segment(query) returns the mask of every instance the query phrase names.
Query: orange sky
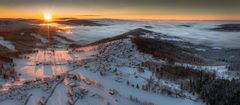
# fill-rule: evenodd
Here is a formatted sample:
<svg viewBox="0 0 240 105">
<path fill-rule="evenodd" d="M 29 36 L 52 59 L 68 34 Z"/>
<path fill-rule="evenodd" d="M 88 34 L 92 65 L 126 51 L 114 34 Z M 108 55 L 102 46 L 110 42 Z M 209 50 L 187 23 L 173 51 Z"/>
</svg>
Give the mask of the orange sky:
<svg viewBox="0 0 240 105">
<path fill-rule="evenodd" d="M 218 0 L 214 0 L 210 1 L 206 0 L 200 0 L 200 2 L 197 0 L 183 0 L 189 2 L 181 2 L 178 0 L 132 0 L 131 2 L 127 0 L 123 0 L 119 1 L 115 0 L 99 0 L 91 0 L 88 2 L 81 0 L 78 1 L 72 0 L 58 2 L 55 0 L 51 0 L 55 2 L 50 3 L 49 0 L 43 0 L 35 2 L 31 0 L 12 0 L 11 2 L 7 0 L 0 0 L 0 18 L 33 18 L 42 19 L 44 12 L 51 12 L 54 18 L 104 18 L 127 19 L 141 19 L 178 20 L 240 20 L 240 1 L 221 0 L 221 2 Z"/>
<path fill-rule="evenodd" d="M 142 14 L 134 13 L 130 12 L 120 11 L 117 12 L 118 14 L 115 12 L 110 12 L 110 11 L 102 13 L 94 14 L 89 14 L 88 15 L 89 11 L 81 11 L 81 14 L 77 16 L 78 12 L 67 12 L 61 11 L 63 12 L 57 11 L 51 11 L 53 18 L 65 18 L 69 17 L 78 18 L 106 18 L 125 19 L 142 19 L 167 20 L 238 20 L 240 19 L 240 15 L 225 15 L 207 14 L 197 14 L 199 15 L 193 14 L 166 14 L 162 13 L 156 14 Z M 32 18 L 41 19 L 43 16 L 44 12 L 48 12 L 48 10 L 40 10 L 36 11 L 24 10 L 20 10 L 16 11 L 6 10 L 0 9 L 0 14 L 1 12 L 0 18 Z"/>
</svg>

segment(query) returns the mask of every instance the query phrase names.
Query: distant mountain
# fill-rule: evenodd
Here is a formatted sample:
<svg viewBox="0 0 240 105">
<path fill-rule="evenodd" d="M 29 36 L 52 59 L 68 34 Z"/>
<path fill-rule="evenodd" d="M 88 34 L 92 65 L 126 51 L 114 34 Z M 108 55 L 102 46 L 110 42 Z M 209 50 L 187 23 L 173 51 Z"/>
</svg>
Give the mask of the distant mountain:
<svg viewBox="0 0 240 105">
<path fill-rule="evenodd" d="M 96 22 L 91 20 L 77 19 L 62 19 L 64 20 L 60 20 L 54 21 L 55 23 L 67 25 L 80 26 L 101 26 L 105 24 L 100 24 Z"/>
<path fill-rule="evenodd" d="M 240 32 L 240 24 L 221 24 L 223 25 L 219 25 L 215 28 L 209 29 L 212 30 L 217 31 L 230 32 Z"/>
</svg>

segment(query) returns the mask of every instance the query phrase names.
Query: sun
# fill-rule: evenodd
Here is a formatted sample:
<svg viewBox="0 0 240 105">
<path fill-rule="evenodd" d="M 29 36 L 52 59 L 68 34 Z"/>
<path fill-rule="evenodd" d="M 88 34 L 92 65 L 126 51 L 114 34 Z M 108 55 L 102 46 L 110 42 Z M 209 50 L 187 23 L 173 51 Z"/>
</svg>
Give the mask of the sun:
<svg viewBox="0 0 240 105">
<path fill-rule="evenodd" d="M 47 12 L 45 13 L 44 14 L 44 20 L 47 21 L 52 21 L 52 14 L 48 12 Z"/>
</svg>

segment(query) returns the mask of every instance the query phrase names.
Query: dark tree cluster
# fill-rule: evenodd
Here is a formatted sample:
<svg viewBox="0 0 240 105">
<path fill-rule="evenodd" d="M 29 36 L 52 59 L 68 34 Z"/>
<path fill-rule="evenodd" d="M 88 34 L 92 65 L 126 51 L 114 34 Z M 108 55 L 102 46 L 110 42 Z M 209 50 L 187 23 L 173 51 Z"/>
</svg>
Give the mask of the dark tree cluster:
<svg viewBox="0 0 240 105">
<path fill-rule="evenodd" d="M 233 80 L 215 79 L 206 79 L 204 80 L 197 80 L 189 81 L 189 85 L 190 89 L 193 93 L 197 93 L 202 100 L 208 104 L 206 105 L 239 105 L 240 103 L 240 80 Z"/>
<path fill-rule="evenodd" d="M 235 71 L 240 71 L 240 62 L 233 62 L 235 63 L 230 63 L 229 67 L 228 65 L 228 70 Z"/>
<path fill-rule="evenodd" d="M 6 80 L 11 79 L 17 80 L 16 79 L 18 78 L 19 74 L 20 73 L 17 73 L 14 67 L 14 63 L 13 62 L 8 65 L 11 67 L 5 68 L 4 68 L 3 64 L 0 64 L 0 77 Z"/>
<path fill-rule="evenodd" d="M 219 25 L 218 27 L 210 29 L 210 30 L 219 31 L 232 32 L 239 32 L 240 30 L 240 24 L 221 24 L 223 25 Z"/>
<path fill-rule="evenodd" d="M 100 24 L 94 21 L 81 19 L 77 19 L 71 18 L 73 19 L 68 18 L 70 19 L 63 19 L 59 21 L 54 21 L 57 23 L 67 25 L 74 25 L 79 26 L 77 25 L 88 26 L 104 26 L 104 24 Z"/>
<path fill-rule="evenodd" d="M 138 104 L 139 105 L 155 105 L 153 103 L 139 100 L 138 98 L 130 95 L 129 99 L 134 102 Z"/>
<path fill-rule="evenodd" d="M 190 67 L 179 66 L 171 65 L 163 65 L 159 68 L 157 68 L 156 73 L 155 72 L 156 77 L 160 78 L 164 78 L 172 80 L 185 79 L 194 79 L 211 78 L 215 78 L 215 73 L 208 72 L 201 70 L 196 70 Z"/>
<path fill-rule="evenodd" d="M 187 51 L 187 50 L 176 45 L 167 41 L 156 39 L 144 38 L 140 37 L 136 37 L 132 39 L 133 41 L 137 46 L 137 47 L 141 52 L 153 55 L 154 57 L 166 60 L 168 63 L 173 64 L 176 62 L 190 63 L 193 64 L 193 63 L 196 64 L 202 63 L 203 61 L 202 59 L 198 57 L 193 55 L 194 54 L 190 54 L 190 51 Z"/>
<path fill-rule="evenodd" d="M 217 79 L 215 73 L 207 72 L 193 69 L 189 67 L 178 66 L 166 65 L 162 65 L 160 69 L 156 72 L 157 77 L 162 78 L 173 80 L 183 80 L 185 81 L 180 81 L 181 83 L 181 87 L 182 89 L 190 91 L 193 95 L 197 94 L 201 100 L 202 99 L 208 105 L 239 105 L 240 103 L 240 80 L 238 79 L 229 80 L 223 79 Z"/>
</svg>

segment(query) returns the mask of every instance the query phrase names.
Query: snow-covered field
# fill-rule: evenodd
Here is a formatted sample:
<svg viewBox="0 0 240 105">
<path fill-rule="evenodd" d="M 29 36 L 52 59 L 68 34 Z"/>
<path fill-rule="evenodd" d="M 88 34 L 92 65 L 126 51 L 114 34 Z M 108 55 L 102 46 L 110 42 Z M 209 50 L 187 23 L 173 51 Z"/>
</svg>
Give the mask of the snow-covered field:
<svg viewBox="0 0 240 105">
<path fill-rule="evenodd" d="M 23 55 L 22 59 L 16 59 L 15 61 L 17 66 L 15 66 L 15 69 L 22 74 L 21 77 L 24 78 L 28 78 L 41 77 L 45 76 L 58 75 L 66 72 L 70 70 L 69 65 L 77 65 L 78 62 L 91 56 L 91 54 L 94 54 L 94 52 L 84 53 L 85 52 L 79 53 L 72 53 L 72 51 L 68 50 L 56 49 L 54 50 L 38 50 L 34 53 L 33 54 Z"/>
</svg>

